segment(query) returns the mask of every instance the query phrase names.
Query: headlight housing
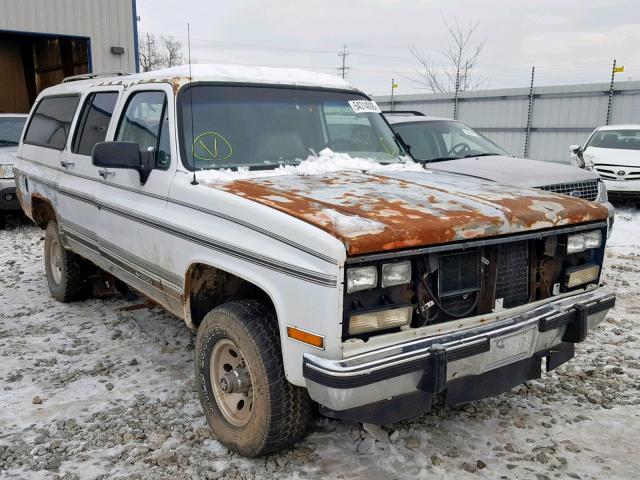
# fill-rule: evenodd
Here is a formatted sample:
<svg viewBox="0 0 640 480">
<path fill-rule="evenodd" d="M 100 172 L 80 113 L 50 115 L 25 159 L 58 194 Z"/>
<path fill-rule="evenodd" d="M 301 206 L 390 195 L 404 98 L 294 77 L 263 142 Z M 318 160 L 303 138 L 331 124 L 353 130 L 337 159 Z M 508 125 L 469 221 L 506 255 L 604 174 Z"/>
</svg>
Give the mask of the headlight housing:
<svg viewBox="0 0 640 480">
<path fill-rule="evenodd" d="M 579 253 L 590 249 L 599 248 L 602 243 L 602 234 L 600 230 L 596 230 L 588 232 L 569 235 L 567 238 L 567 254 Z"/>
<path fill-rule="evenodd" d="M 347 292 L 350 293 L 368 289 L 376 287 L 378 283 L 378 270 L 376 266 L 369 266 L 365 267 L 351 268 L 347 270 Z"/>
<path fill-rule="evenodd" d="M 10 179 L 14 178 L 13 165 L 9 164 L 0 164 L 0 178 L 6 179 Z"/>
<path fill-rule="evenodd" d="M 608 201 L 608 195 L 607 191 L 606 186 L 602 180 L 598 180 L 598 193 L 597 195 L 596 202 L 603 203 Z"/>
<path fill-rule="evenodd" d="M 386 287 L 398 285 L 407 284 L 411 281 L 411 261 L 403 261 L 401 262 L 382 264 L 381 286 Z"/>
</svg>

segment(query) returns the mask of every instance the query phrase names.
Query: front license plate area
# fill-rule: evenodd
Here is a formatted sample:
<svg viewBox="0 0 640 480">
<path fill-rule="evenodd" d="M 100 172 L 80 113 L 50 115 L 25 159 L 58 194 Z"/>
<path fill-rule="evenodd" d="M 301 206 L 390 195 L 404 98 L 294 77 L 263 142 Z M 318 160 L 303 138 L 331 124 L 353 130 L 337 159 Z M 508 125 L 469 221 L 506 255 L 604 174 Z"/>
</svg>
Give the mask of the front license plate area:
<svg viewBox="0 0 640 480">
<path fill-rule="evenodd" d="M 519 361 L 530 356 L 531 347 L 535 337 L 537 326 L 536 326 L 504 336 L 491 339 L 488 362 L 487 366 L 491 369 L 498 368 L 505 365 Z"/>
</svg>

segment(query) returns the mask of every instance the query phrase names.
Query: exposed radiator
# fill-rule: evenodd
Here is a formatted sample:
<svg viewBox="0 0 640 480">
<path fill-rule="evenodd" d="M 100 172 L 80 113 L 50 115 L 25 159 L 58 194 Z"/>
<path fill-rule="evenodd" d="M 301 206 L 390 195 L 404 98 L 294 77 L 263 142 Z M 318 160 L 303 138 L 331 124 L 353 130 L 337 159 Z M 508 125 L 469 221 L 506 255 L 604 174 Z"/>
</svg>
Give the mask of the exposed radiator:
<svg viewBox="0 0 640 480">
<path fill-rule="evenodd" d="M 503 298 L 503 308 L 512 308 L 527 303 L 530 295 L 529 266 L 529 245 L 528 241 L 522 241 L 502 244 L 500 248 L 497 271 L 496 291 L 495 298 L 498 299 Z"/>
</svg>

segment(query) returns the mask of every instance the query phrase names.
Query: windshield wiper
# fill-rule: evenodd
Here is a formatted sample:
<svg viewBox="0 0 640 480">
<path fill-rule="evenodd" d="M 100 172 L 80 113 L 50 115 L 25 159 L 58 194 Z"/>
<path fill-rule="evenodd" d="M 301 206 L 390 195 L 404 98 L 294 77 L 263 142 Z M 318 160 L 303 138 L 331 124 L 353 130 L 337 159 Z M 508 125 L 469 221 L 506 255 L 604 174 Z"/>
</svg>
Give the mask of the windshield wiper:
<svg viewBox="0 0 640 480">
<path fill-rule="evenodd" d="M 10 140 L 6 140 L 0 139 L 0 145 L 17 145 L 20 143 Z"/>
<path fill-rule="evenodd" d="M 481 153 L 479 154 L 469 154 L 464 156 L 463 158 L 479 157 L 488 156 L 492 156 L 501 155 L 498 153 Z"/>
<path fill-rule="evenodd" d="M 435 162 L 451 160 L 459 159 L 461 157 L 449 156 L 444 156 L 442 157 L 437 157 L 432 159 L 426 160 L 421 160 L 420 163 L 424 166 L 430 163 Z"/>
</svg>

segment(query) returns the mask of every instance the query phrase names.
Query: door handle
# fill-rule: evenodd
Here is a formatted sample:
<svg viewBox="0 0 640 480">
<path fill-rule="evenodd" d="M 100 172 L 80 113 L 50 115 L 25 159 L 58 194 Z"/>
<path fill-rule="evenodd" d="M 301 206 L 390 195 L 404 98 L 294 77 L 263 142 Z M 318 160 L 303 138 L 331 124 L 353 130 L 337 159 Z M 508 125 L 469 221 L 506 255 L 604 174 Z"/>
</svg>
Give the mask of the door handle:
<svg viewBox="0 0 640 480">
<path fill-rule="evenodd" d="M 107 169 L 101 169 L 103 170 L 99 170 L 98 173 L 101 177 L 105 179 L 116 174 L 112 171 L 108 171 Z"/>
<path fill-rule="evenodd" d="M 66 169 L 75 165 L 75 163 L 74 162 L 70 162 L 62 160 L 60 162 L 61 166 L 62 166 Z"/>
</svg>

